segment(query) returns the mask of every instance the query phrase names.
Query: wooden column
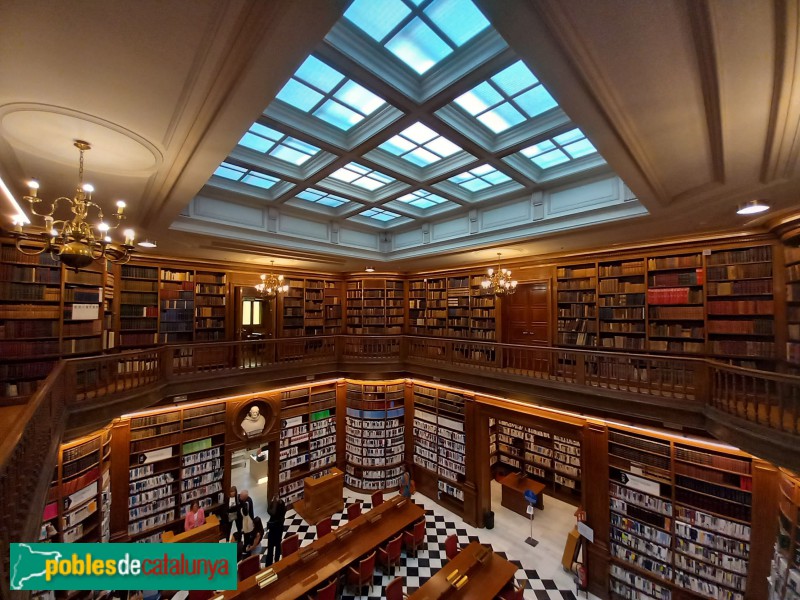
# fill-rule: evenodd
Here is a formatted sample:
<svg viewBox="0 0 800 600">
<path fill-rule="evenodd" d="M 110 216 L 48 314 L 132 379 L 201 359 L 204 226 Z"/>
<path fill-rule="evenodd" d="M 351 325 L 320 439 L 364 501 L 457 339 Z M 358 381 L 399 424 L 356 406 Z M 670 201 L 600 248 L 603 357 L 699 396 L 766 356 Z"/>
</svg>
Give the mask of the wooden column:
<svg viewBox="0 0 800 600">
<path fill-rule="evenodd" d="M 609 471 L 608 450 L 608 432 L 604 425 L 589 423 L 583 429 L 582 466 L 583 504 L 587 517 L 587 524 L 594 530 L 594 542 L 585 545 L 586 551 L 585 556 L 590 592 L 600 597 L 608 597 L 609 547 L 609 492 L 608 475 Z"/>
<path fill-rule="evenodd" d="M 745 596 L 748 600 L 766 600 L 768 596 L 767 578 L 770 573 L 772 556 L 778 529 L 779 493 L 780 474 L 777 468 L 770 463 L 754 458 L 753 463 L 751 525 L 751 531 L 747 586 Z"/>
<path fill-rule="evenodd" d="M 483 527 L 485 514 L 491 507 L 491 475 L 489 461 L 489 418 L 477 400 L 472 403 L 470 412 L 473 416 L 467 423 L 471 424 L 467 431 L 467 464 L 473 463 L 473 476 L 472 480 L 475 484 L 474 516 L 478 527 Z"/>
<path fill-rule="evenodd" d="M 130 453 L 130 421 L 126 419 L 116 421 L 112 426 L 111 453 L 111 507 L 110 538 L 111 542 L 123 542 L 128 541 L 128 513 Z"/>
</svg>

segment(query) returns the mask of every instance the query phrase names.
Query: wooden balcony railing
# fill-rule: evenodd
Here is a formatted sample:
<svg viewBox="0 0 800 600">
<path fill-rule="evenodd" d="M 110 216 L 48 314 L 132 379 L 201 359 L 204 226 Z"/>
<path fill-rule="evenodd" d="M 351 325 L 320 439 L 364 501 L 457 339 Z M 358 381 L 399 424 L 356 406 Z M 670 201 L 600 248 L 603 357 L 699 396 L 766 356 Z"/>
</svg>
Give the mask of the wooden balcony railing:
<svg viewBox="0 0 800 600">
<path fill-rule="evenodd" d="M 642 399 L 667 399 L 698 410 L 712 409 L 742 424 L 751 423 L 783 435 L 800 435 L 800 377 L 735 367 L 703 359 L 502 344 L 451 339 L 398 336 L 325 336 L 317 337 L 165 346 L 61 362 L 25 405 L 5 407 L 10 413 L 0 445 L 0 540 L 2 555 L 0 562 L 0 590 L 8 591 L 8 542 L 36 539 L 41 508 L 68 412 L 76 408 L 91 409 L 93 404 L 161 385 L 204 377 L 227 377 L 234 374 L 264 372 L 266 381 L 279 378 L 282 370 L 301 368 L 346 371 L 362 364 L 385 364 L 396 370 L 413 371 L 413 366 L 426 366 L 455 373 L 474 373 L 496 381 L 509 379 L 544 386 L 569 386 L 597 393 L 636 395 Z"/>
</svg>

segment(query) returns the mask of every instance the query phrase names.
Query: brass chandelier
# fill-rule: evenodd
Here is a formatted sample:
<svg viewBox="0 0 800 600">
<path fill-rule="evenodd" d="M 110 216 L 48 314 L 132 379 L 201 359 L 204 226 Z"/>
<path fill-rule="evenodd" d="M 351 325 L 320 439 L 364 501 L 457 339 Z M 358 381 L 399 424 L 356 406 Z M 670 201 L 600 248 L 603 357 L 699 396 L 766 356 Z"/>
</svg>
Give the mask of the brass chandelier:
<svg viewBox="0 0 800 600">
<path fill-rule="evenodd" d="M 515 293 L 518 283 L 517 281 L 511 279 L 511 271 L 500 267 L 499 263 L 500 253 L 498 253 L 498 266 L 497 270 L 490 268 L 487 271 L 487 276 L 482 280 L 481 285 L 483 289 L 491 290 L 495 296 L 508 296 Z"/>
<path fill-rule="evenodd" d="M 23 216 L 16 217 L 11 235 L 15 238 L 17 250 L 27 255 L 36 255 L 48 252 L 67 266 L 76 270 L 86 267 L 95 260 L 106 260 L 122 264 L 128 262 L 134 250 L 135 232 L 131 229 L 124 230 L 124 243 L 113 243 L 108 231 L 116 229 L 126 218 L 124 214 L 125 202 L 120 200 L 116 203 L 117 211 L 113 215 L 114 223 L 110 225 L 104 221 L 104 215 L 101 207 L 92 201 L 93 185 L 83 182 L 84 162 L 84 153 L 91 148 L 90 143 L 76 139 L 74 145 L 80 151 L 78 179 L 78 185 L 72 198 L 62 196 L 48 203 L 38 196 L 39 183 L 35 179 L 28 182 L 30 193 L 22 198 L 29 203 L 32 215 L 44 221 L 37 225 L 31 223 Z M 71 219 L 54 219 L 59 204 L 67 203 L 73 215 Z M 89 224 L 87 220 L 92 212 L 98 221 L 95 225 Z"/>
<path fill-rule="evenodd" d="M 260 276 L 261 282 L 254 287 L 263 297 L 270 298 L 276 297 L 278 293 L 286 293 L 289 289 L 289 285 L 284 282 L 284 275 L 276 275 L 272 272 L 272 268 L 274 268 L 274 261 L 271 261 L 271 271 L 267 274 L 263 274 Z"/>
</svg>

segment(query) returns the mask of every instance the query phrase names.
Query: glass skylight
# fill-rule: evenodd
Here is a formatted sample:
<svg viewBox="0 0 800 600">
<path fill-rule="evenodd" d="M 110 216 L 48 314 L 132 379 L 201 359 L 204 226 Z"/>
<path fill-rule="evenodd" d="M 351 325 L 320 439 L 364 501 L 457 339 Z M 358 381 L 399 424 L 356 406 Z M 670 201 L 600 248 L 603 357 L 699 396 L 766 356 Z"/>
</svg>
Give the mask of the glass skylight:
<svg viewBox="0 0 800 600">
<path fill-rule="evenodd" d="M 280 181 L 279 179 L 266 174 L 229 163 L 224 162 L 215 170 L 214 175 L 234 181 L 236 181 L 264 189 L 268 189 Z"/>
<path fill-rule="evenodd" d="M 418 190 L 400 197 L 397 200 L 411 205 L 421 209 L 427 209 L 448 202 L 448 200 L 436 194 L 431 193 L 424 190 Z"/>
<path fill-rule="evenodd" d="M 520 60 L 455 99 L 455 103 L 494 133 L 500 133 L 531 118 L 535 117 L 557 106 L 556 102 L 525 64 Z"/>
<path fill-rule="evenodd" d="M 296 166 L 300 166 L 320 152 L 320 148 L 307 143 L 255 122 L 240 140 L 240 145 L 261 153 L 267 154 Z"/>
<path fill-rule="evenodd" d="M 418 74 L 422 75 L 477 35 L 489 27 L 489 22 L 471 0 L 435 0 L 427 3 L 421 0 L 355 0 L 344 14 L 347 19 L 388 50 Z"/>
<path fill-rule="evenodd" d="M 510 177 L 491 166 L 492 165 L 485 164 L 476 168 L 452 177 L 448 180 L 470 191 L 475 192 L 510 181 Z"/>
<path fill-rule="evenodd" d="M 374 207 L 359 213 L 361 216 L 366 217 L 380 221 L 385 222 L 395 219 L 400 217 L 400 215 L 380 208 Z"/>
<path fill-rule="evenodd" d="M 347 78 L 338 71 L 313 56 L 309 56 L 292 77 L 278 93 L 277 98 L 301 111 L 312 114 L 316 117 L 344 131 L 348 130 L 386 104 L 384 100 L 357 83 Z"/>
<path fill-rule="evenodd" d="M 580 129 L 576 128 L 567 132 L 526 148 L 520 152 L 528 158 L 541 169 L 546 169 L 575 159 L 580 157 L 589 155 L 597 152 L 594 146 L 585 136 Z"/>
<path fill-rule="evenodd" d="M 417 122 L 378 147 L 416 165 L 424 167 L 457 153 L 463 150 L 462 149 L 423 124 Z"/>
<path fill-rule="evenodd" d="M 335 195 L 312 188 L 309 188 L 297 194 L 296 197 L 303 200 L 334 208 L 347 204 L 350 201 Z"/>
<path fill-rule="evenodd" d="M 349 184 L 373 191 L 396 180 L 386 175 L 363 166 L 356 163 L 351 163 L 331 173 L 330 177 Z"/>
</svg>

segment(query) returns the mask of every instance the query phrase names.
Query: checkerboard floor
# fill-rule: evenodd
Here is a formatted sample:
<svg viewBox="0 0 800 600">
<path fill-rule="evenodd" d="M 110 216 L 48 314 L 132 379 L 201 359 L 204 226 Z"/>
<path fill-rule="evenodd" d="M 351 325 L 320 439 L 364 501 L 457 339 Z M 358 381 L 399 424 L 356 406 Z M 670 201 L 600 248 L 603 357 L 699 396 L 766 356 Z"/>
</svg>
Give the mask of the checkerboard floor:
<svg viewBox="0 0 800 600">
<path fill-rule="evenodd" d="M 466 529 L 449 520 L 440 511 L 438 505 L 418 494 L 413 499 L 426 509 L 427 544 L 417 552 L 417 557 L 410 556 L 403 552 L 400 566 L 395 568 L 392 577 L 383 574 L 378 567 L 373 581 L 373 585 L 367 595 L 354 596 L 351 589 L 341 596 L 342 600 L 384 599 L 384 588 L 394 576 L 401 576 L 405 578 L 405 592 L 410 595 L 423 584 L 446 563 L 444 544 L 446 537 L 453 533 L 458 534 L 459 545 L 465 545 L 473 541 L 480 541 L 479 537 L 469 535 Z M 518 582 L 526 581 L 525 598 L 537 600 L 575 600 L 574 589 L 560 589 L 553 579 L 541 579 L 533 564 L 525 564 L 515 557 L 510 557 L 501 551 L 497 553 L 519 567 L 515 576 Z M 301 546 L 309 544 L 317 538 L 315 527 L 306 523 L 295 511 L 290 509 L 287 513 L 283 536 L 299 534 Z M 334 528 L 346 521 L 346 517 L 340 512 L 331 517 Z M 345 498 L 345 515 L 347 506 L 356 502 L 356 498 Z M 367 511 L 372 507 L 369 501 L 363 501 L 362 510 Z"/>
</svg>

